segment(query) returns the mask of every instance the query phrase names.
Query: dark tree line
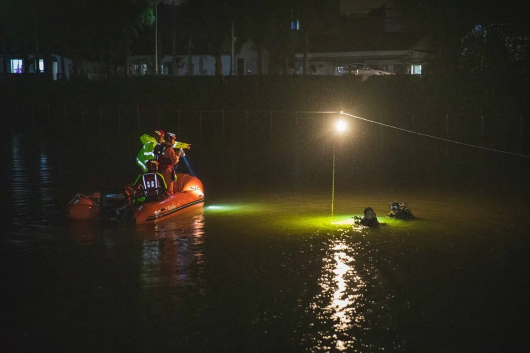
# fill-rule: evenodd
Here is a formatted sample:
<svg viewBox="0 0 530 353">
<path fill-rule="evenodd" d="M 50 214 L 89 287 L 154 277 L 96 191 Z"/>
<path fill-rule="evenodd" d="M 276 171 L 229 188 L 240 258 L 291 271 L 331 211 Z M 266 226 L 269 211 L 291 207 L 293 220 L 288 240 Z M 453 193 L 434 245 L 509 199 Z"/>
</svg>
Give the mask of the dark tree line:
<svg viewBox="0 0 530 353">
<path fill-rule="evenodd" d="M 53 53 L 72 58 L 75 67 L 79 60 L 96 60 L 106 62 L 108 74 L 112 73 L 112 67 L 116 65 L 125 66 L 128 71 L 131 46 L 140 31 L 153 26 L 155 19 L 155 6 L 158 6 L 158 29 L 161 35 L 170 35 L 172 39 L 172 53 L 176 52 L 176 43 L 186 42 L 186 46 L 192 46 L 194 42 L 203 43 L 208 53 L 216 57 L 216 71 L 221 72 L 221 54 L 231 51 L 232 27 L 236 28 L 236 48 L 239 49 L 244 42 L 251 38 L 261 54 L 266 48 L 281 65 L 285 74 L 288 70 L 288 59 L 292 56 L 295 44 L 303 37 L 306 45 L 305 54 L 309 52 L 311 34 L 320 29 L 323 22 L 338 14 L 338 1 L 325 2 L 317 0 L 249 0 L 244 2 L 233 0 L 179 0 L 163 2 L 155 0 L 0 0 L 0 38 L 3 54 L 24 55 L 26 59 L 34 55 L 37 63 L 40 55 L 45 60 L 45 71 L 51 67 L 47 63 Z M 291 21 L 299 21 L 301 31 L 291 31 Z M 28 60 L 23 60 L 27 66 L 32 63 Z"/>
<path fill-rule="evenodd" d="M 222 70 L 221 54 L 230 52 L 232 41 L 231 29 L 235 27 L 235 46 L 238 51 L 247 40 L 252 40 L 259 54 L 258 67 L 258 72 L 262 72 L 262 55 L 266 49 L 271 55 L 272 63 L 281 68 L 279 72 L 288 73 L 288 60 L 292 57 L 296 45 L 304 45 L 306 55 L 310 49 L 310 38 L 312 34 L 322 28 L 324 22 L 333 22 L 339 15 L 338 1 L 305 0 L 249 0 L 245 1 L 231 0 L 187 0 L 180 2 L 179 6 L 165 4 L 163 13 L 167 14 L 165 23 L 160 30 L 175 31 L 181 42 L 188 41 L 187 47 L 190 43 L 199 42 L 206 48 L 208 53 L 216 57 L 216 71 L 219 75 Z M 292 30 L 290 24 L 298 20 L 300 31 Z M 307 61 L 303 72 L 307 72 Z M 175 12 L 178 15 L 169 15 Z M 173 10 L 168 9 L 173 6 Z"/>
<path fill-rule="evenodd" d="M 154 0 L 0 0 L 0 50 L 5 54 L 23 55 L 28 59 L 32 55 L 45 60 L 45 70 L 50 70 L 51 65 L 46 64 L 54 53 L 73 59 L 75 76 L 78 60 L 97 60 L 107 63 L 108 76 L 115 66 L 124 66 L 128 74 L 131 47 L 140 32 L 152 27 L 155 20 L 155 10 L 158 5 L 158 28 L 160 36 L 171 37 L 171 53 L 183 52 L 183 45 L 190 54 L 194 46 L 200 44 L 207 53 L 216 57 L 216 70 L 219 75 L 222 71 L 221 54 L 230 52 L 232 41 L 231 30 L 235 27 L 236 51 L 250 38 L 261 55 L 266 50 L 271 54 L 270 63 L 280 73 L 287 73 L 290 59 L 296 50 L 304 53 L 304 73 L 308 73 L 308 55 L 311 51 L 313 37 L 326 31 L 340 37 L 344 16 L 340 15 L 338 0 L 177 0 L 161 2 Z M 422 0 L 394 0 L 401 9 L 408 30 L 427 35 L 432 53 L 429 71 L 441 73 L 485 73 L 496 75 L 528 74 L 530 54 L 530 28 L 529 15 L 530 3 L 517 0 L 507 0 L 502 2 L 486 2 L 482 0 L 446 0 L 442 1 Z M 299 23 L 299 30 L 291 30 L 292 21 Z M 31 65 L 30 60 L 24 60 L 25 65 Z M 3 54 L 4 66 L 8 59 Z"/>
<path fill-rule="evenodd" d="M 99 60 L 107 62 L 109 72 L 112 62 L 117 58 L 127 58 L 129 43 L 143 26 L 151 26 L 154 20 L 153 7 L 158 1 L 151 0 L 1 0 L 0 7 L 0 38 L 5 61 L 7 55 L 24 55 L 25 73 L 32 63 L 29 59 L 29 55 L 35 55 L 35 63 L 40 58 L 44 59 L 46 74 L 50 74 L 51 67 L 50 63 L 52 54 L 72 58 L 74 65 L 74 75 L 77 70 L 76 66 L 80 60 Z M 64 60 L 61 64 L 64 72 Z"/>
<path fill-rule="evenodd" d="M 508 75 L 529 75 L 530 52 L 530 2 L 517 0 L 492 1 L 474 0 L 446 0 L 442 1 L 422 0 L 394 0 L 402 8 L 413 28 L 428 35 L 431 42 L 432 56 L 430 67 L 431 72 L 444 73 L 484 74 L 502 77 Z"/>
</svg>

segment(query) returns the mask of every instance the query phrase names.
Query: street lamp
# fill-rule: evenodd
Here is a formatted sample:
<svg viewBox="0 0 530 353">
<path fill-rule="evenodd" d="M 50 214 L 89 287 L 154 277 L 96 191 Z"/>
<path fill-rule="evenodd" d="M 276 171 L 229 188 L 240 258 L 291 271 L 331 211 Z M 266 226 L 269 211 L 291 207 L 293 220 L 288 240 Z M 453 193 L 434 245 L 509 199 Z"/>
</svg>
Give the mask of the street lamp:
<svg viewBox="0 0 530 353">
<path fill-rule="evenodd" d="M 331 212 L 331 218 L 333 218 L 334 206 L 334 195 L 335 173 L 335 139 L 333 139 L 333 152 L 332 173 L 332 191 Z M 341 119 L 336 122 L 335 127 L 335 132 L 339 135 L 341 134 L 347 130 L 347 125 L 345 121 Z"/>
</svg>

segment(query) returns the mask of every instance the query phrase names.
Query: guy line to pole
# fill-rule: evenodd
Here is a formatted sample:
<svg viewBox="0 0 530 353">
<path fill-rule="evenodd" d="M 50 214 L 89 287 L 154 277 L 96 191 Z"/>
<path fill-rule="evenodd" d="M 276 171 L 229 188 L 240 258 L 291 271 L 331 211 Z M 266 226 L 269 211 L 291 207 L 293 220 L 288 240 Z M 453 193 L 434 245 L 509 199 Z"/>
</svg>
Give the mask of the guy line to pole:
<svg viewBox="0 0 530 353">
<path fill-rule="evenodd" d="M 277 114 L 284 113 L 290 113 L 297 112 L 295 113 L 316 114 L 338 114 L 341 112 L 335 111 L 307 111 L 285 110 L 228 110 L 187 110 L 189 111 L 184 110 L 180 110 L 181 113 L 237 113 L 241 114 L 250 113 L 273 113 Z M 161 111 L 173 111 L 168 109 L 161 109 Z M 150 110 L 152 109 L 147 109 Z"/>
<path fill-rule="evenodd" d="M 431 135 L 426 134 L 390 125 L 375 121 L 364 118 L 350 114 L 349 114 L 342 111 L 337 113 L 353 118 L 380 125 L 386 127 L 406 132 L 434 139 L 442 141 L 461 145 L 478 149 L 490 151 L 500 153 L 521 157 L 530 158 L 530 156 L 522 154 L 516 153 L 495 149 L 474 145 L 452 140 L 446 138 L 442 138 Z"/>
</svg>

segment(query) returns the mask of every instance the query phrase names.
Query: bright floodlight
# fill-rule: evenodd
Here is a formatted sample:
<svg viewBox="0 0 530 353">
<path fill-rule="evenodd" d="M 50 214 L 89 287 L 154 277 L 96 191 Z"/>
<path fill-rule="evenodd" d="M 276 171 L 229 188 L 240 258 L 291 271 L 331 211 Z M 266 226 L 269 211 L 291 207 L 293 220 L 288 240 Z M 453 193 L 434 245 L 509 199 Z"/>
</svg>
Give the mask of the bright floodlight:
<svg viewBox="0 0 530 353">
<path fill-rule="evenodd" d="M 343 132 L 347 129 L 347 125 L 345 121 L 343 120 L 339 120 L 336 124 L 336 130 L 338 133 L 342 133 Z"/>
</svg>

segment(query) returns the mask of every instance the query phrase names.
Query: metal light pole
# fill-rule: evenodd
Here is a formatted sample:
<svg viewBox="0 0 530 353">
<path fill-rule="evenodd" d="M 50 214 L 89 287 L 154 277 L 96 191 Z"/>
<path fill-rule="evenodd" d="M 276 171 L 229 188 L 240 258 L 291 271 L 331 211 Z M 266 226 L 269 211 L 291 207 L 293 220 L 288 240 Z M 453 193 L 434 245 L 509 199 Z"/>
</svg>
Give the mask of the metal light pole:
<svg viewBox="0 0 530 353">
<path fill-rule="evenodd" d="M 155 75 L 158 75 L 158 42 L 157 23 L 157 10 L 158 4 L 156 4 L 155 7 Z"/>
<path fill-rule="evenodd" d="M 235 72 L 235 40 L 236 40 L 234 32 L 234 20 L 232 20 L 231 35 L 231 74 L 233 77 L 236 73 Z"/>
<path fill-rule="evenodd" d="M 335 175 L 335 142 L 333 142 L 333 152 L 332 171 L 332 192 L 331 211 L 331 218 L 333 218 L 334 208 L 334 193 Z"/>
<path fill-rule="evenodd" d="M 333 218 L 334 212 L 334 195 L 335 173 L 335 140 L 333 140 L 333 144 L 332 175 L 332 190 L 331 211 L 331 218 Z M 343 120 L 338 120 L 336 124 L 335 129 L 338 134 L 340 134 L 345 131 L 346 131 L 347 127 L 346 122 Z"/>
</svg>

